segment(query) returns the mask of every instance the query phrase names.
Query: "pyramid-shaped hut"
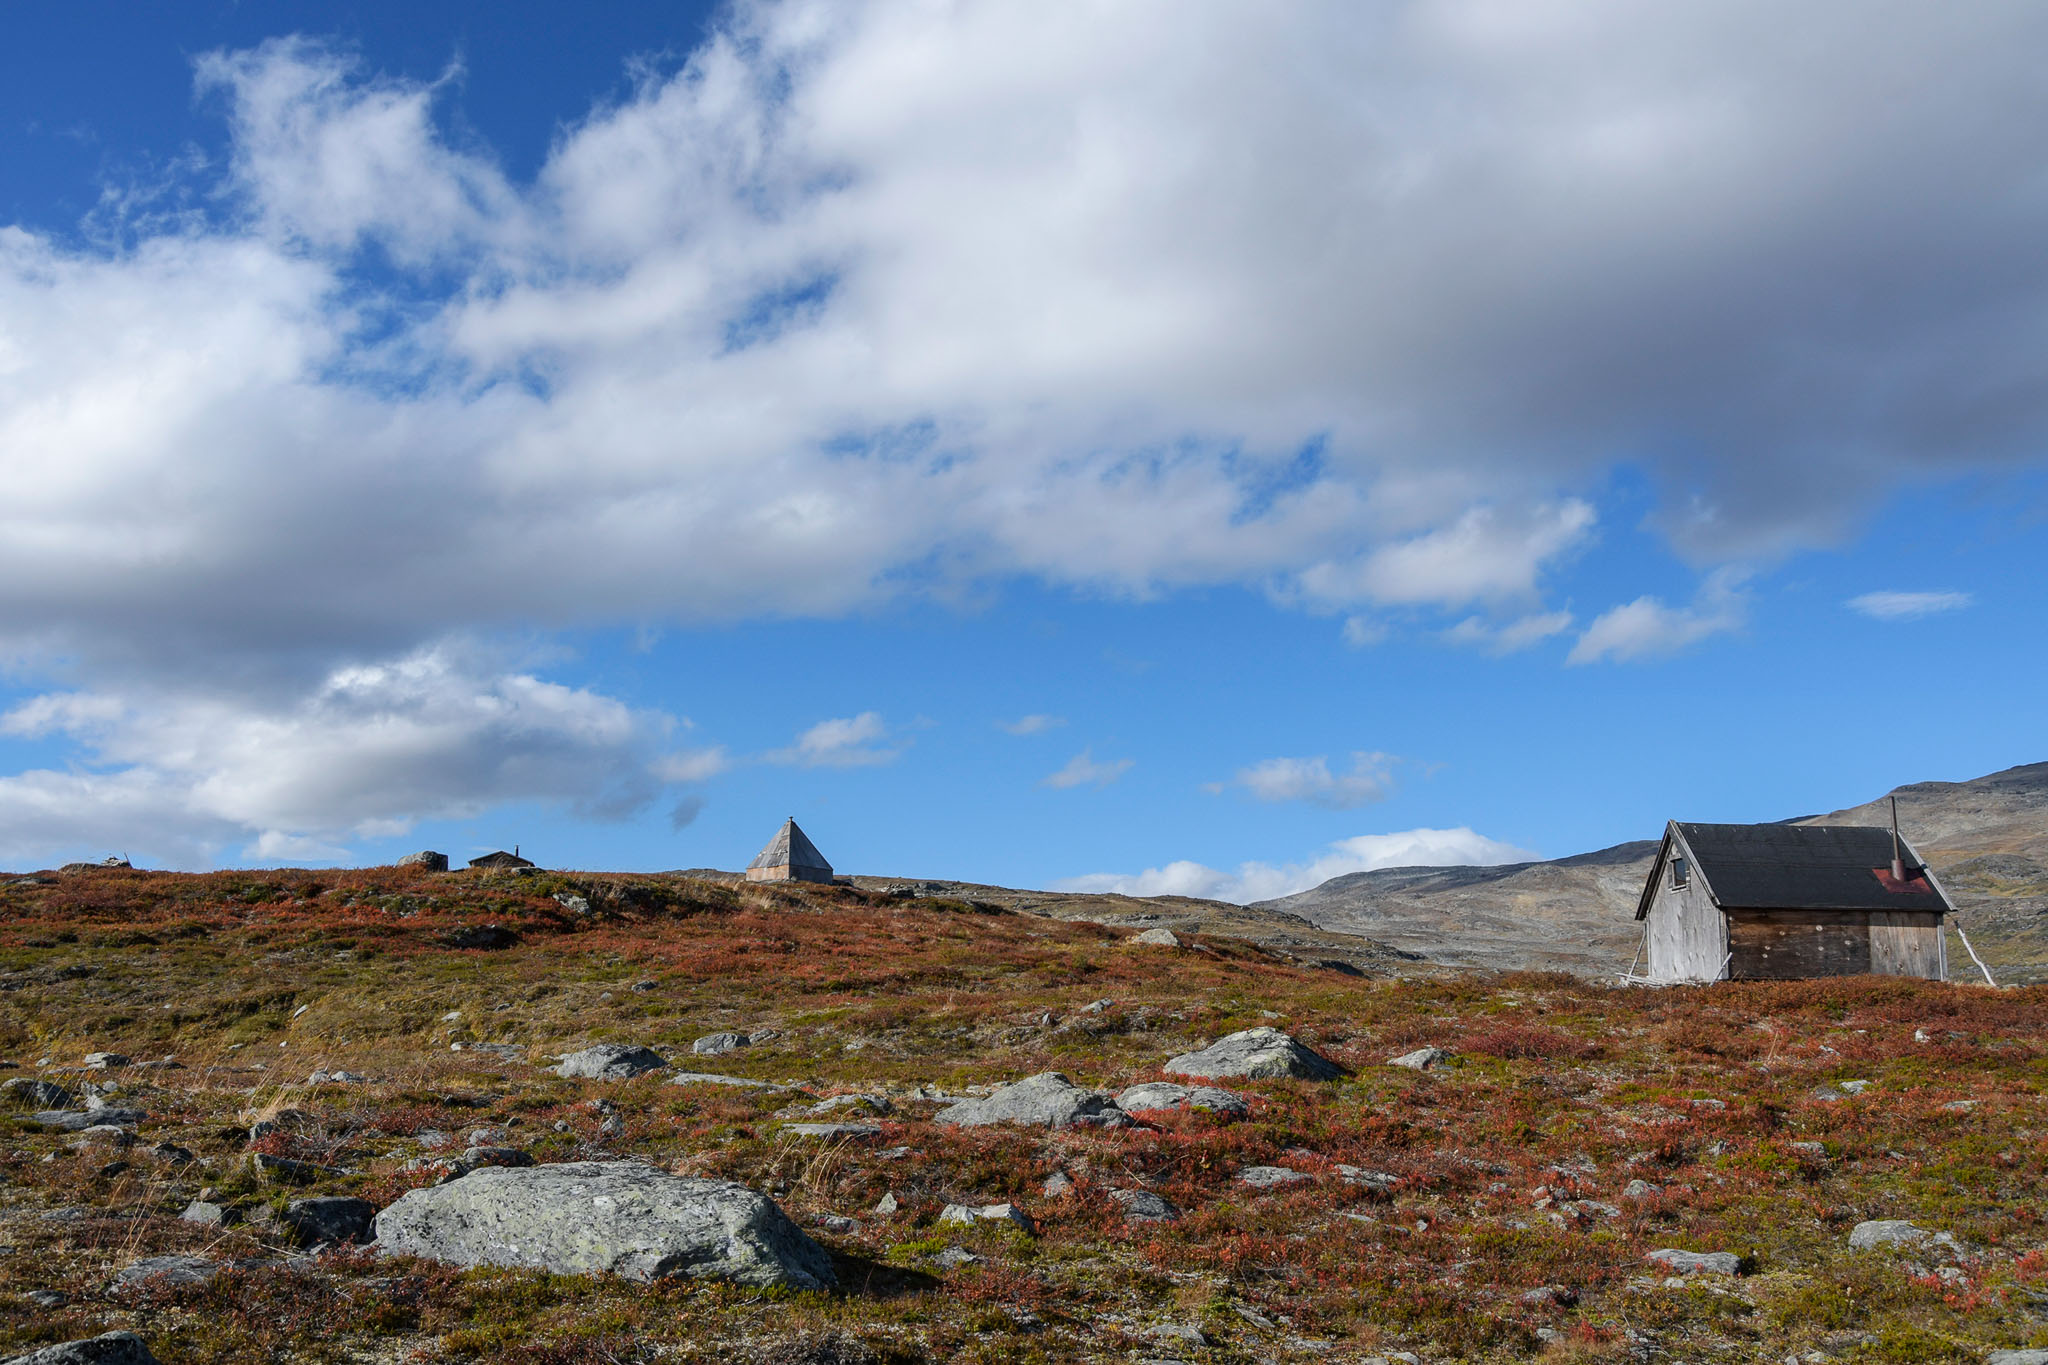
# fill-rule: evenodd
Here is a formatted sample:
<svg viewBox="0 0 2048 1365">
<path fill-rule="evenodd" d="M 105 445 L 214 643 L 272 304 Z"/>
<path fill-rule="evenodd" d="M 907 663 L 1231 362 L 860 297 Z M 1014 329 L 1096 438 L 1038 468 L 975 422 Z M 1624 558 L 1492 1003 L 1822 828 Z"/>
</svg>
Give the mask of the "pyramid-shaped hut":
<svg viewBox="0 0 2048 1365">
<path fill-rule="evenodd" d="M 791 817 L 786 821 L 776 834 L 752 861 L 745 872 L 745 879 L 754 882 L 800 881 L 830 885 L 834 880 L 833 868 Z"/>
</svg>

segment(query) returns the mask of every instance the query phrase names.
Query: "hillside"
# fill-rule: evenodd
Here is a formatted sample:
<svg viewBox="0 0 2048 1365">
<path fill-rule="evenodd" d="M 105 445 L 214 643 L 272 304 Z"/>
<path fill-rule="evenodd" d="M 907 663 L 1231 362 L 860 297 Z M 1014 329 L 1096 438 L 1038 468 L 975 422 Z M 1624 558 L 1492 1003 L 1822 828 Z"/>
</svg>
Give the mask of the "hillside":
<svg viewBox="0 0 2048 1365">
<path fill-rule="evenodd" d="M 1633 912 L 1657 844 L 1650 839 L 1552 861 L 1493 867 L 1404 868 L 1349 874 L 1292 896 L 1260 903 L 1251 909 L 1294 914 L 1325 930 L 1362 934 L 1436 963 L 1497 969 L 1542 968 L 1597 975 L 1625 970 L 1641 939 Z M 2048 763 L 2023 766 L 1961 783 L 1922 782 L 1895 789 L 1902 828 L 1955 895 L 1963 930 L 2002 983 L 2048 979 Z M 1795 821 L 1814 824 L 1886 824 L 1890 803 L 1882 797 L 1861 805 Z M 1951 975 L 1974 971 L 1959 941 L 1951 934 Z"/>
<path fill-rule="evenodd" d="M 651 876 L 374 870 L 193 874 L 99 871 L 0 884 L 0 1353 L 131 1330 L 162 1365 L 652 1365 L 909 1365 L 920 1361 L 1317 1363 L 1710 1360 L 1981 1361 L 1990 1349 L 2047 1344 L 2048 1256 L 2039 1207 L 2048 1158 L 2038 1119 L 2043 994 L 1869 979 L 1634 991 L 1553 974 L 1363 978 L 1297 966 L 1225 937 L 1178 950 L 1133 944 L 1131 932 L 943 897 Z M 1198 1110 L 1157 1089 L 1193 1051 L 1253 1027 L 1277 1029 L 1344 1070 L 1328 1079 L 1218 1077 Z M 612 1197 L 505 1205 L 506 1192 L 628 1178 L 760 1220 L 711 1223 L 703 1250 L 654 1260 L 643 1238 L 703 1236 L 703 1215 L 611 1217 Z M 1011 1082 L 1056 1070 L 1083 1088 L 1071 1118 L 977 1125 Z M 543 1257 L 525 1268 L 464 1267 L 459 1240 L 480 1223 L 407 1214 L 421 1208 L 491 1210 L 523 1229 L 492 1254 Z M 564 1075 L 555 1063 L 610 1043 L 619 1073 Z M 1425 1047 L 1426 1070 L 1388 1063 Z"/>
</svg>

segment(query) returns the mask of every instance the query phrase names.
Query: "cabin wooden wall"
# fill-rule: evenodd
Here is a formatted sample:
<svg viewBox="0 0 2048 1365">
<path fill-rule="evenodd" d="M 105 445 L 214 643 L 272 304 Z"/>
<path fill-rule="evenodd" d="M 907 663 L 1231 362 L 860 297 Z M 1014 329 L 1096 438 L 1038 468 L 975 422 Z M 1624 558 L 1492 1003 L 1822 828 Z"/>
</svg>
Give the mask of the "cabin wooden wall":
<svg viewBox="0 0 2048 1365">
<path fill-rule="evenodd" d="M 1734 910 L 1727 912 L 1731 979 L 1791 979 L 1871 973 L 1941 979 L 1944 973 L 1941 917 L 1930 912 L 1884 912 L 1804 910 Z"/>
<path fill-rule="evenodd" d="M 1710 899 L 1696 870 L 1686 888 L 1671 888 L 1668 865 L 1660 874 L 1660 884 L 1646 919 L 1648 926 L 1648 976 L 1659 982 L 1719 980 L 1728 950 L 1724 917 Z"/>
</svg>

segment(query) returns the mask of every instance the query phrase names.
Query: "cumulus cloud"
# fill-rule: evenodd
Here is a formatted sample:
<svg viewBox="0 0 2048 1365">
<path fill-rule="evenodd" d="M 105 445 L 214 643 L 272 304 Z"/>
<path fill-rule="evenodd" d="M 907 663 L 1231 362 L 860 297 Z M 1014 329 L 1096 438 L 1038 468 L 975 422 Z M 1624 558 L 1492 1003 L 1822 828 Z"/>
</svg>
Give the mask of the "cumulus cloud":
<svg viewBox="0 0 2048 1365">
<path fill-rule="evenodd" d="M 27 738 L 68 738 L 90 757 L 82 766 L 0 776 L 0 856 L 31 860 L 64 850 L 112 845 L 168 861 L 208 863 L 243 841 L 242 858 L 345 861 L 344 839 L 399 835 L 421 820 L 469 817 L 494 804 L 528 799 L 570 808 L 588 819 L 620 819 L 644 808 L 664 785 L 658 754 L 674 722 L 595 693 L 489 667 L 489 660 L 445 646 L 386 662 L 338 668 L 307 694 L 261 703 L 193 691 L 45 694 L 0 716 L 0 732 Z"/>
<path fill-rule="evenodd" d="M 1244 904 L 1291 895 L 1342 875 L 1391 867 L 1424 866 L 1496 865 L 1536 860 L 1538 854 L 1479 834 L 1466 826 L 1452 829 L 1421 828 L 1390 834 L 1356 836 L 1332 843 L 1326 852 L 1306 862 L 1277 865 L 1257 861 L 1241 863 L 1235 872 L 1225 872 L 1187 859 L 1133 874 L 1091 874 L 1058 883 L 1059 890 L 1141 896 L 1185 896 Z"/>
<path fill-rule="evenodd" d="M 1041 785 L 1055 789 L 1068 789 L 1089 785 L 1101 787 L 1114 782 L 1135 765 L 1133 760 L 1128 758 L 1099 761 L 1092 759 L 1092 748 L 1085 748 L 1059 770 L 1042 779 Z"/>
<path fill-rule="evenodd" d="M 1518 652 L 1570 629 L 1576 619 L 1569 610 L 1528 614 L 1506 623 L 1497 625 L 1476 616 L 1466 618 L 1444 632 L 1442 637 L 1450 643 L 1477 648 L 1497 656 Z"/>
<path fill-rule="evenodd" d="M 1601 614 L 1585 629 L 1566 660 L 1575 666 L 1604 660 L 1633 661 L 1673 655 L 1712 635 L 1734 631 L 1745 623 L 1747 604 L 1740 588 L 1744 576 L 1738 571 L 1720 571 L 1708 578 L 1693 605 L 1673 608 L 1654 596 L 1645 596 Z"/>
<path fill-rule="evenodd" d="M 892 762 L 902 753 L 903 742 L 891 746 L 877 743 L 889 737 L 889 729 L 878 712 L 868 711 L 852 717 L 827 719 L 812 726 L 801 735 L 793 746 L 769 752 L 765 757 L 772 762 L 804 766 L 845 768 L 883 765 Z"/>
<path fill-rule="evenodd" d="M 1847 603 L 1850 609 L 1879 620 L 1905 620 L 1967 608 L 1974 603 L 1970 593 L 1951 591 L 1916 592 L 1877 591 L 1860 595 Z"/>
<path fill-rule="evenodd" d="M 1376 752 L 1354 752 L 1350 773 L 1332 773 L 1327 756 L 1265 759 L 1241 769 L 1226 783 L 1211 784 L 1210 790 L 1219 792 L 1230 786 L 1241 788 L 1258 800 L 1268 802 L 1304 802 L 1334 809 L 1350 809 L 1384 799 L 1392 788 L 1392 756 Z"/>
<path fill-rule="evenodd" d="M 1067 724 L 1065 717 L 1034 713 L 1025 715 L 1014 721 L 998 722 L 998 728 L 1013 736 L 1023 737 L 1041 733 Z"/>
<path fill-rule="evenodd" d="M 1597 517 L 1592 507 L 1579 499 L 1511 515 L 1493 506 L 1472 507 L 1448 527 L 1383 546 L 1349 563 L 1319 563 L 1302 572 L 1299 584 L 1310 598 L 1339 604 L 1366 601 L 1394 604 L 1424 603 L 1456 606 L 1476 600 L 1523 600 L 1537 596 L 1539 575 L 1547 565 L 1585 540 Z"/>
</svg>

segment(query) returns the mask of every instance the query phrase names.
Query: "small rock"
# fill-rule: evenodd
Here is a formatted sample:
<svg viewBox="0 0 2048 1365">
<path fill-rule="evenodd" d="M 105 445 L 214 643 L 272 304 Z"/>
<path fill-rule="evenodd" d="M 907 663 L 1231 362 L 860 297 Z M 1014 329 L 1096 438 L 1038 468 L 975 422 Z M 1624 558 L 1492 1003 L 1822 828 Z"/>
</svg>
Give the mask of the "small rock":
<svg viewBox="0 0 2048 1365">
<path fill-rule="evenodd" d="M 1261 1026 L 1231 1034 L 1202 1050 L 1170 1059 L 1162 1069 L 1170 1073 L 1206 1079 L 1241 1077 L 1259 1079 L 1290 1078 L 1333 1080 L 1345 1074 L 1340 1067 L 1275 1027 Z"/>
<path fill-rule="evenodd" d="M 667 1064 L 659 1054 L 644 1046 L 612 1044 L 597 1044 L 567 1055 L 553 1070 L 558 1075 L 568 1078 L 608 1080 L 625 1080 L 663 1067 Z"/>
<path fill-rule="evenodd" d="M 130 1332 L 118 1331 L 92 1338 L 53 1345 L 9 1358 L 0 1365 L 160 1365 L 141 1338 Z"/>
<path fill-rule="evenodd" d="M 42 1308 L 51 1309 L 62 1307 L 70 1302 L 70 1296 L 62 1291 L 46 1289 L 28 1291 L 24 1296 L 30 1303 Z"/>
<path fill-rule="evenodd" d="M 1951 1113 L 1964 1114 L 1972 1112 L 1977 1106 L 1977 1101 L 1965 1099 L 1945 1103 L 1939 1107 L 1942 1111 Z"/>
<path fill-rule="evenodd" d="M 1121 1208 L 1126 1222 L 1176 1222 L 1181 1216 L 1181 1210 L 1169 1201 L 1151 1191 L 1135 1190 L 1111 1190 L 1110 1196 Z"/>
<path fill-rule="evenodd" d="M 984 1098 L 958 1101 L 935 1115 L 933 1121 L 946 1126 L 982 1126 L 1000 1123 L 1016 1123 L 1055 1129 L 1079 1127 L 1121 1128 L 1131 1125 L 1130 1117 L 1107 1096 L 1080 1088 L 1059 1072 L 1046 1072 L 999 1088 Z"/>
<path fill-rule="evenodd" d="M 850 1235 L 859 1232 L 859 1225 L 853 1218 L 826 1213 L 817 1215 L 814 1220 L 815 1224 L 827 1231 L 839 1235 Z"/>
<path fill-rule="evenodd" d="M 1137 945 L 1179 948 L 1183 946 L 1182 940 L 1170 930 L 1162 927 L 1143 932 L 1132 937 L 1129 942 Z"/>
<path fill-rule="evenodd" d="M 137 1140 L 135 1134 L 126 1128 L 109 1124 L 94 1124 L 79 1130 L 75 1145 L 86 1147 L 98 1146 L 124 1148 L 133 1145 Z"/>
<path fill-rule="evenodd" d="M 1430 1045 L 1411 1052 L 1388 1059 L 1388 1064 L 1418 1071 L 1426 1071 L 1438 1065 L 1446 1059 L 1448 1054 L 1443 1050 Z"/>
<path fill-rule="evenodd" d="M 76 1102 L 75 1094 L 60 1085 L 44 1079 L 28 1077 L 14 1077 L 0 1084 L 0 1097 L 17 1106 L 50 1110 L 59 1110 Z"/>
<path fill-rule="evenodd" d="M 1867 1080 L 1857 1079 L 1838 1082 L 1839 1089 L 1846 1093 L 1853 1095 L 1860 1095 L 1870 1088 L 1874 1082 Z"/>
<path fill-rule="evenodd" d="M 818 1116 L 846 1109 L 856 1109 L 875 1116 L 884 1116 L 892 1113 L 892 1106 L 886 1097 L 876 1095 L 849 1094 L 830 1097 L 812 1106 L 810 1112 Z"/>
<path fill-rule="evenodd" d="M 1623 1190 L 1623 1198 L 1641 1200 L 1654 1198 L 1662 1194 L 1662 1187 L 1649 1181 L 1638 1178 L 1631 1180 Z"/>
<path fill-rule="evenodd" d="M 1552 1307 L 1570 1308 L 1578 1303 L 1578 1293 L 1568 1287 L 1553 1285 L 1529 1290 L 1519 1296 L 1518 1302 L 1524 1306 L 1541 1308 Z"/>
<path fill-rule="evenodd" d="M 1082 1007 L 1078 1012 L 1082 1014 L 1093 1015 L 1098 1015 L 1106 1011 L 1114 1005 L 1114 999 L 1104 998 L 1092 1002 Z"/>
<path fill-rule="evenodd" d="M 204 1226 L 219 1227 L 227 1225 L 231 1221 L 230 1210 L 222 1204 L 200 1199 L 196 1199 L 189 1203 L 180 1216 L 180 1220 Z"/>
<path fill-rule="evenodd" d="M 153 1159 L 162 1164 L 174 1167 L 183 1167 L 196 1164 L 198 1159 L 195 1154 L 188 1149 L 173 1143 L 160 1142 L 149 1149 Z"/>
<path fill-rule="evenodd" d="M 985 1221 L 1001 1222 L 1027 1234 L 1036 1234 L 1036 1223 L 1022 1210 L 1012 1203 L 1004 1202 L 977 1207 L 974 1212 L 976 1218 Z"/>
<path fill-rule="evenodd" d="M 134 1262 L 115 1275 L 108 1285 L 108 1293 L 119 1294 L 149 1288 L 200 1286 L 210 1283 L 219 1274 L 220 1265 L 203 1257 L 187 1255 L 167 1255 L 148 1258 Z"/>
<path fill-rule="evenodd" d="M 658 989 L 659 982 L 652 979 L 644 979 L 633 983 L 630 988 L 633 992 L 651 992 Z"/>
<path fill-rule="evenodd" d="M 107 1108 L 95 1110 L 81 1110 L 39 1111 L 30 1116 L 30 1121 L 42 1127 L 74 1132 L 97 1126 L 133 1126 L 147 1118 L 147 1114 L 142 1110 Z"/>
<path fill-rule="evenodd" d="M 85 1068 L 101 1070 L 121 1068 L 131 1065 L 132 1059 L 126 1055 L 112 1052 L 94 1052 L 86 1055 L 81 1062 Z"/>
<path fill-rule="evenodd" d="M 680 1072 L 670 1078 L 669 1084 L 682 1085 L 710 1084 L 778 1091 L 789 1091 L 795 1087 L 759 1080 L 712 1073 Z"/>
<path fill-rule="evenodd" d="M 932 1257 L 933 1264 L 942 1269 L 951 1269 L 978 1263 L 981 1258 L 970 1251 L 957 1247 L 948 1247 Z"/>
<path fill-rule="evenodd" d="M 515 1168 L 527 1168 L 535 1165 L 535 1160 L 528 1152 L 515 1147 L 491 1144 L 481 1144 L 468 1146 L 461 1154 L 460 1161 L 473 1169 L 488 1166 Z"/>
<path fill-rule="evenodd" d="M 1645 1258 L 1646 1262 L 1659 1267 L 1674 1275 L 1714 1274 L 1735 1275 L 1741 1272 L 1741 1258 L 1728 1252 L 1700 1253 L 1676 1249 L 1661 1249 L 1650 1252 Z"/>
<path fill-rule="evenodd" d="M 1395 1175 L 1344 1164 L 1337 1164 L 1336 1169 L 1340 1177 L 1345 1183 L 1362 1185 L 1382 1194 L 1390 1192 L 1401 1178 Z"/>
<path fill-rule="evenodd" d="M 1152 1110 L 1194 1109 L 1236 1117 L 1250 1113 L 1250 1107 L 1242 1098 L 1227 1091 L 1210 1087 L 1191 1087 L 1169 1082 L 1154 1082 L 1128 1088 L 1116 1097 L 1117 1105 L 1129 1113 Z"/>
<path fill-rule="evenodd" d="M 732 1032 L 722 1032 L 703 1036 L 695 1040 L 692 1045 L 692 1052 L 697 1055 L 710 1056 L 722 1055 L 749 1046 L 749 1039 L 744 1035 Z"/>
<path fill-rule="evenodd" d="M 1073 1190 L 1074 1182 L 1063 1172 L 1054 1172 L 1042 1185 L 1042 1194 L 1049 1199 L 1065 1196 Z"/>
<path fill-rule="evenodd" d="M 1147 1336 L 1157 1340 L 1178 1342 L 1195 1347 L 1206 1347 L 1210 1340 L 1198 1325 L 1177 1324 L 1160 1324 L 1144 1329 Z"/>
<path fill-rule="evenodd" d="M 252 1153 L 246 1159 L 250 1168 L 259 1179 L 272 1183 L 305 1184 L 323 1177 L 339 1175 L 344 1173 L 333 1167 L 260 1153 Z"/>
<path fill-rule="evenodd" d="M 567 892 L 554 893 L 553 899 L 563 908 L 576 915 L 587 915 L 590 911 L 590 904 L 587 898 L 581 895 Z"/>
<path fill-rule="evenodd" d="M 1313 1179 L 1308 1174 L 1281 1167 L 1271 1166 L 1254 1166 L 1241 1170 L 1236 1178 L 1239 1182 L 1258 1189 L 1270 1189 Z"/>
<path fill-rule="evenodd" d="M 879 1125 L 859 1123 L 811 1122 L 784 1123 L 778 1131 L 783 1134 L 829 1140 L 869 1140 L 880 1136 L 883 1131 Z"/>
<path fill-rule="evenodd" d="M 361 1242 L 369 1241 L 371 1224 L 377 1212 L 375 1206 L 360 1198 L 342 1197 L 316 1197 L 289 1202 L 279 1221 L 303 1244 Z"/>
<path fill-rule="evenodd" d="M 879 1216 L 886 1217 L 892 1216 L 898 1212 L 901 1206 L 893 1192 L 888 1192 L 879 1200 L 874 1209 L 874 1213 Z"/>
</svg>

